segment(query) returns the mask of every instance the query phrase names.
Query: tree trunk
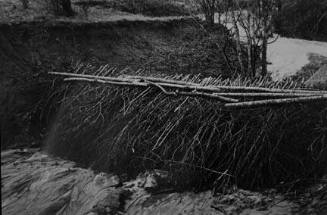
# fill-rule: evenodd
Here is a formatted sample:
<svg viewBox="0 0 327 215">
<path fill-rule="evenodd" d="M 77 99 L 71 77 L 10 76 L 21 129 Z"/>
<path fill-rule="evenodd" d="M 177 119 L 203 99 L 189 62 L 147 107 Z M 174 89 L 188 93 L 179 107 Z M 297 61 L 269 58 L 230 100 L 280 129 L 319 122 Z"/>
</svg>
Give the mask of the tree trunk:
<svg viewBox="0 0 327 215">
<path fill-rule="evenodd" d="M 267 75 L 267 50 L 268 40 L 267 36 L 264 36 L 262 43 L 262 50 L 261 54 L 262 60 L 261 58 L 262 63 L 262 67 L 261 76 L 263 76 L 263 77 Z"/>
<path fill-rule="evenodd" d="M 252 60 L 253 62 L 252 55 L 252 49 L 253 51 L 252 47 L 252 43 L 249 43 L 247 47 L 247 56 L 248 54 L 247 58 L 248 56 L 247 67 L 247 72 L 252 74 L 249 75 L 253 75 L 252 70 Z"/>
<path fill-rule="evenodd" d="M 241 73 L 244 74 L 244 67 L 242 59 L 242 53 L 241 42 L 239 30 L 237 23 L 237 22 L 234 12 L 232 12 L 232 18 L 235 32 L 236 42 L 236 46 L 238 59 L 240 66 Z"/>
<path fill-rule="evenodd" d="M 251 55 L 252 53 L 251 65 L 252 63 L 251 69 L 252 69 L 251 71 L 254 78 L 256 75 L 257 59 L 258 59 L 257 46 L 253 46 L 252 48 Z"/>
</svg>

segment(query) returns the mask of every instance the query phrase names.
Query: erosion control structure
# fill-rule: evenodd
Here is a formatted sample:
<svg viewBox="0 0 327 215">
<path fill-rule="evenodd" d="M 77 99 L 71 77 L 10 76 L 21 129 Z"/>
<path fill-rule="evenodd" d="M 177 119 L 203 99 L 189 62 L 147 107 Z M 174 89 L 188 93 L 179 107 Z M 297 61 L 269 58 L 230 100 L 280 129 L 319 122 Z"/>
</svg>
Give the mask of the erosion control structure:
<svg viewBox="0 0 327 215">
<path fill-rule="evenodd" d="M 84 65 L 77 67 L 74 73 L 65 73 L 51 72 L 62 81 L 65 98 L 61 101 L 59 114 L 48 136 L 47 148 L 50 153 L 71 159 L 94 169 L 128 175 L 132 177 L 145 170 L 160 169 L 168 171 L 171 184 L 179 188 L 202 188 L 206 187 L 221 188 L 227 185 L 236 184 L 241 187 L 254 189 L 273 186 L 290 187 L 316 179 L 325 173 L 327 162 L 327 92 L 307 89 L 296 89 L 292 83 L 275 83 L 262 79 L 253 81 L 238 79 L 231 81 L 218 78 L 208 78 L 202 79 L 197 76 L 186 76 L 134 75 L 145 72 L 135 71 L 131 72 L 127 69 L 121 71 L 105 66 L 98 68 L 92 68 Z"/>
</svg>

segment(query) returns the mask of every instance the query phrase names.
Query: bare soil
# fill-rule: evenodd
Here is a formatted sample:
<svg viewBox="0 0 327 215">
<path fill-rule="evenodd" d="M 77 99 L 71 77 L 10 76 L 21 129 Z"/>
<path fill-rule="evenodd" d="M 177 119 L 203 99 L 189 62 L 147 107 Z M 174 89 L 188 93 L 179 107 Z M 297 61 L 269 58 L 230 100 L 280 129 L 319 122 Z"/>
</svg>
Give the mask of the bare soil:
<svg viewBox="0 0 327 215">
<path fill-rule="evenodd" d="M 260 193 L 237 189 L 230 190 L 224 194 L 214 194 L 209 191 L 198 193 L 185 192 L 180 193 L 161 187 L 157 177 L 164 177 L 162 173 L 149 172 L 138 176 L 135 180 L 127 181 L 115 175 L 104 173 L 96 173 L 88 169 L 81 168 L 72 162 L 49 156 L 37 150 L 24 149 L 26 150 L 11 150 L 1 152 L 2 212 L 6 214 L 45 214 L 146 214 L 231 214 L 270 214 L 274 215 L 291 214 L 327 214 L 326 184 L 318 184 L 300 194 L 291 193 L 287 194 L 280 194 L 273 190 L 267 190 Z"/>
</svg>

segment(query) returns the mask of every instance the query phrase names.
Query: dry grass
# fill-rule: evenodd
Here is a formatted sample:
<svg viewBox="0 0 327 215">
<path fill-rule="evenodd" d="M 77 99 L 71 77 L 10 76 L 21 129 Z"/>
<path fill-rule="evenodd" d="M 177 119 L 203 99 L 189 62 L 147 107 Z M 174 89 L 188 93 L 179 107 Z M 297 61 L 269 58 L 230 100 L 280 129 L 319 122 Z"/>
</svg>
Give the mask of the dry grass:
<svg viewBox="0 0 327 215">
<path fill-rule="evenodd" d="M 324 169 L 327 163 L 326 158 L 326 152 L 327 107 L 326 102 L 311 104 L 301 104 L 232 111 L 222 109 L 219 102 L 202 98 L 170 97 L 154 89 L 146 89 L 123 87 L 107 87 L 96 85 L 87 85 L 83 83 L 65 85 L 66 96 L 62 102 L 61 108 L 48 139 L 48 151 L 56 155 L 62 156 L 101 171 L 113 171 L 120 174 L 127 173 L 132 177 L 142 171 L 152 169 L 161 169 L 169 171 L 170 183 L 181 189 L 188 188 L 221 188 L 231 184 L 236 184 L 242 187 L 255 189 L 283 184 L 288 187 L 319 176 L 324 173 Z M 229 85 L 279 87 L 290 88 L 295 86 L 278 86 L 281 84 L 264 81 L 251 81 L 239 79 L 232 81 L 224 81 L 217 78 L 211 79 L 211 83 Z M 194 82 L 201 81 L 197 76 L 175 76 L 169 78 L 182 79 Z M 98 72 L 89 67 L 84 67 L 88 73 L 97 74 Z"/>
</svg>

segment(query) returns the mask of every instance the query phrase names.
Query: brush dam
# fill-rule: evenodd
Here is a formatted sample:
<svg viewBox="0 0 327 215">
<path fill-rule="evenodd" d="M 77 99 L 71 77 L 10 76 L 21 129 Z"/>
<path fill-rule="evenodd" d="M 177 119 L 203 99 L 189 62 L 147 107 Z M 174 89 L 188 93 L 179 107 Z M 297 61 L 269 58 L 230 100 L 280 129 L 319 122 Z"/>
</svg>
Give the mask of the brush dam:
<svg viewBox="0 0 327 215">
<path fill-rule="evenodd" d="M 157 169 L 169 171 L 169 185 L 185 189 L 220 188 L 235 184 L 243 188 L 256 189 L 294 184 L 299 179 L 306 181 L 322 176 L 326 172 L 327 160 L 326 144 L 327 114 L 327 106 L 326 102 L 230 111 L 222 110 L 218 102 L 202 98 L 170 97 L 157 90 L 126 87 L 101 86 L 94 84 L 67 84 L 48 75 L 49 71 L 72 72 L 75 68 L 71 66 L 78 61 L 86 64 L 82 69 L 95 75 L 100 65 L 108 64 L 116 68 L 129 66 L 136 69 L 140 67 L 151 74 L 163 73 L 168 75 L 177 73 L 187 81 L 195 81 L 208 76 L 217 75 L 217 67 L 222 76 L 225 65 L 212 41 L 222 39 L 218 34 L 209 37 L 199 33 L 190 20 L 177 20 L 164 22 L 116 22 L 89 26 L 86 24 L 69 26 L 64 23 L 54 25 L 35 22 L 15 25 L 1 25 L 0 45 L 2 77 L 1 84 L 1 101 L 5 101 L 8 96 L 13 94 L 15 98 L 2 107 L 1 114 L 3 124 L 1 132 L 1 148 L 9 148 L 17 144 L 26 144 L 27 140 L 43 147 L 51 154 L 75 161 L 81 165 L 98 171 L 113 172 L 122 175 L 127 173 L 128 177 L 134 177 L 142 171 Z M 201 77 L 195 76 L 201 70 Z M 194 75 L 185 77 L 188 72 Z M 203 49 L 202 43 L 208 44 Z"/>
</svg>

